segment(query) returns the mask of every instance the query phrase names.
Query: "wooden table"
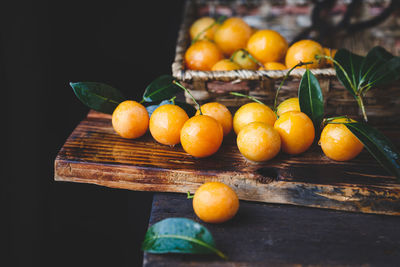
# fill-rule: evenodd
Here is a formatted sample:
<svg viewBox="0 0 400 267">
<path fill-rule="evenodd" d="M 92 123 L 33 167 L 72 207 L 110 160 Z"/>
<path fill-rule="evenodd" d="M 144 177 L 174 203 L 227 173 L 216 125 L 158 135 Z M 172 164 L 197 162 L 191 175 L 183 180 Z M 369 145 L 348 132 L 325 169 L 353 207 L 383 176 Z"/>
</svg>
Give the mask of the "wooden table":
<svg viewBox="0 0 400 267">
<path fill-rule="evenodd" d="M 373 266 L 398 266 L 400 262 L 400 217 L 394 216 L 366 214 L 302 207 L 291 205 L 267 204 L 241 201 L 239 211 L 235 218 L 226 223 L 213 225 L 201 222 L 194 213 L 192 207 L 192 200 L 188 200 L 184 194 L 164 193 L 156 193 L 154 197 L 149 225 L 170 217 L 185 217 L 197 221 L 208 228 L 213 235 L 218 248 L 230 258 L 227 262 L 215 256 L 211 255 L 155 254 L 144 253 L 143 267 L 156 266 L 266 266 L 307 265 L 330 266 L 356 265 Z"/>
</svg>

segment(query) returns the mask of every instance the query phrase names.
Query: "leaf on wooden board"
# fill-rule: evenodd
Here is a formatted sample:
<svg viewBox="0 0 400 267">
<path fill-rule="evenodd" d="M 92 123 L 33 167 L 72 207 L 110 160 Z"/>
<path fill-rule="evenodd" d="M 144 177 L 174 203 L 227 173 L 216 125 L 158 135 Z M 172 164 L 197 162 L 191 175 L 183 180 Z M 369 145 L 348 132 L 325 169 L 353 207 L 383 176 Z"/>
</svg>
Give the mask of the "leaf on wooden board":
<svg viewBox="0 0 400 267">
<path fill-rule="evenodd" d="M 122 93 L 118 90 L 108 85 L 103 83 L 93 82 L 80 82 L 72 83 L 71 81 L 70 86 L 72 87 L 75 94 L 81 102 L 90 108 L 103 113 L 112 114 L 114 110 L 118 105 L 120 103 L 126 100 Z"/>
<path fill-rule="evenodd" d="M 146 88 L 143 95 L 143 100 L 141 101 L 148 102 L 155 102 L 170 99 L 176 95 L 181 89 L 175 84 L 173 82 L 175 78 L 173 76 L 169 75 L 162 75 L 150 83 Z"/>
<path fill-rule="evenodd" d="M 146 232 L 145 239 L 142 244 L 142 250 L 151 253 L 180 253 L 203 254 L 216 254 L 225 259 L 227 258 L 222 252 L 217 249 L 213 237 L 207 228 L 192 220 L 185 218 L 167 218 L 151 226 Z"/>
<path fill-rule="evenodd" d="M 391 141 L 378 130 L 365 123 L 359 122 L 350 122 L 348 123 L 344 123 L 349 130 L 363 143 L 365 147 L 378 162 L 390 173 L 395 176 L 400 180 L 400 154 L 396 148 Z"/>
<path fill-rule="evenodd" d="M 313 75 L 309 69 L 307 69 L 302 78 L 299 85 L 298 96 L 299 98 L 300 110 L 308 116 L 313 122 L 315 129 L 319 129 L 321 125 L 323 119 L 324 113 L 324 104 L 322 91 L 319 83 L 317 78 Z"/>
</svg>

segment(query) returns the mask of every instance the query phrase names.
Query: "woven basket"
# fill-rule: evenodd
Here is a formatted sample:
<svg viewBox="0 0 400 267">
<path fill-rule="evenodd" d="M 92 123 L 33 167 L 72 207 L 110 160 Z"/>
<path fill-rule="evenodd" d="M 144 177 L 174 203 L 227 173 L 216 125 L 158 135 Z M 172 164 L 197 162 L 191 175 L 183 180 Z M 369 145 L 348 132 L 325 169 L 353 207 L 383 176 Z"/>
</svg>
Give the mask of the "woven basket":
<svg viewBox="0 0 400 267">
<path fill-rule="evenodd" d="M 222 15 L 242 17 L 251 27 L 277 30 L 290 42 L 296 34 L 309 25 L 310 15 L 313 7 L 310 1 L 204 1 L 188 0 L 184 8 L 183 19 L 178 36 L 175 59 L 172 65 L 172 75 L 186 86 L 200 103 L 217 101 L 231 107 L 237 107 L 249 101 L 248 99 L 230 95 L 229 92 L 238 92 L 255 96 L 265 103 L 271 106 L 278 86 L 281 82 L 287 71 L 261 71 L 246 70 L 224 71 L 196 71 L 186 69 L 184 61 L 184 54 L 190 44 L 189 28 L 196 19 L 203 16 L 218 17 Z M 383 23 L 378 26 L 339 41 L 333 48 L 344 47 L 358 54 L 365 55 L 369 49 L 377 45 L 383 46 L 394 55 L 400 55 L 400 19 L 393 14 Z M 311 69 L 314 75 L 318 78 L 324 95 L 326 115 L 346 115 L 357 117 L 361 114 L 355 100 L 340 83 L 337 79 L 333 68 Z M 374 121 L 400 120 L 393 115 L 400 115 L 400 83 L 396 82 L 384 88 L 375 88 L 370 90 L 364 98 L 368 117 Z M 295 69 L 286 81 L 279 94 L 278 103 L 290 97 L 296 97 L 299 83 L 305 69 Z M 375 12 L 381 7 L 377 5 L 364 3 L 364 13 L 366 18 Z M 338 1 L 337 15 L 346 8 L 344 4 Z M 186 94 L 186 102 L 192 103 L 191 98 Z M 385 5 L 384 1 L 379 1 L 380 5 Z"/>
</svg>

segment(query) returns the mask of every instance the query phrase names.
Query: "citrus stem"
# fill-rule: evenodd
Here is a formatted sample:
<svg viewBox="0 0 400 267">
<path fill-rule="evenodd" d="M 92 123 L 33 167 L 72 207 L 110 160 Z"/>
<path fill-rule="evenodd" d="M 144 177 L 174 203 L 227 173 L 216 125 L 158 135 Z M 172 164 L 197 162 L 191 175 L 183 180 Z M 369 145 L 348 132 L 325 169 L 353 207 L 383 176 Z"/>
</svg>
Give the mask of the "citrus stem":
<svg viewBox="0 0 400 267">
<path fill-rule="evenodd" d="M 172 105 L 175 105 L 175 102 L 176 96 L 172 97 L 169 101 L 170 101 L 174 104 Z"/>
<path fill-rule="evenodd" d="M 193 199 L 194 197 L 194 195 L 191 195 L 190 191 L 188 191 L 187 194 L 187 199 Z"/>
<path fill-rule="evenodd" d="M 289 76 L 290 74 L 295 68 L 300 67 L 304 65 L 312 64 L 314 62 L 310 61 L 312 62 L 300 62 L 291 68 L 286 74 L 280 84 L 276 92 L 276 94 L 274 100 L 274 104 L 273 109 L 275 113 L 276 111 L 277 105 L 277 101 L 280 89 L 281 89 L 285 81 Z"/>
<path fill-rule="evenodd" d="M 348 122 L 351 122 L 350 118 L 346 115 L 342 115 L 344 116 L 339 116 L 328 118 L 323 119 L 323 121 L 321 125 L 321 129 L 322 128 L 327 124 L 340 124 L 343 122 L 338 123 L 336 122 L 332 122 L 337 119 L 340 119 L 344 118 L 348 120 Z"/>
<path fill-rule="evenodd" d="M 264 103 L 254 97 L 247 95 L 235 92 L 230 92 L 230 94 L 236 96 L 245 97 L 251 100 L 260 104 L 265 105 Z"/>
<path fill-rule="evenodd" d="M 172 82 L 189 94 L 194 103 L 196 104 L 200 113 L 200 115 L 204 115 L 203 114 L 201 110 L 201 108 L 199 104 L 195 99 L 188 89 L 186 88 L 181 84 L 175 80 Z"/>
<path fill-rule="evenodd" d="M 363 99 L 361 95 L 359 95 L 356 97 L 357 101 L 357 102 L 362 112 L 363 118 L 365 122 L 368 122 L 368 119 L 365 108 L 363 101 Z"/>
<path fill-rule="evenodd" d="M 256 59 L 246 50 L 242 48 L 243 49 L 236 50 L 232 55 L 230 58 L 231 61 L 233 61 L 233 59 L 238 52 L 241 51 L 247 56 L 249 57 L 251 61 L 252 61 L 260 67 L 264 67 L 264 66 L 261 62 Z"/>
</svg>

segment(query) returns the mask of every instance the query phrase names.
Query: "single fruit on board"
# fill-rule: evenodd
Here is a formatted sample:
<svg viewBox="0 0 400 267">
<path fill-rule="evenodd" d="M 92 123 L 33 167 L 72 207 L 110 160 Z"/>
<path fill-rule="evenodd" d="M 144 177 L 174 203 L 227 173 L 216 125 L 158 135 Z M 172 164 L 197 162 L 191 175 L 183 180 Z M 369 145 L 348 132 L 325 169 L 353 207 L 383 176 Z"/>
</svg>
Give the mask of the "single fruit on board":
<svg viewBox="0 0 400 267">
<path fill-rule="evenodd" d="M 237 212 L 239 208 L 239 200 L 235 191 L 231 189 L 228 185 L 220 182 L 207 182 L 200 186 L 196 191 L 193 198 L 193 208 L 196 215 L 203 221 L 207 223 L 220 223 L 225 222 L 234 217 Z"/>
<path fill-rule="evenodd" d="M 337 51 L 337 49 L 333 49 L 324 47 L 323 50 L 324 50 L 324 54 L 329 57 L 334 58 L 335 55 Z M 333 61 L 329 59 L 326 59 L 326 65 L 332 67 L 333 67 Z"/>
<path fill-rule="evenodd" d="M 242 68 L 242 69 L 257 70 L 258 66 L 254 59 L 251 58 L 248 52 L 244 51 L 242 49 L 235 51 L 232 57 L 232 60 Z"/>
<path fill-rule="evenodd" d="M 223 59 L 219 61 L 212 67 L 211 71 L 227 71 L 236 70 L 240 69 L 240 66 L 234 62 L 229 59 Z"/>
<path fill-rule="evenodd" d="M 297 111 L 288 111 L 290 112 L 283 113 L 274 124 L 274 128 L 277 130 L 280 135 L 282 144 L 282 151 L 288 154 L 299 154 L 304 152 L 312 145 L 315 135 L 315 130 L 312 122 L 310 118 L 304 113 Z"/>
<path fill-rule="evenodd" d="M 219 61 L 223 58 L 223 56 L 219 48 L 213 43 L 209 41 L 202 40 L 196 42 L 189 47 L 185 53 L 185 61 L 188 68 L 192 70 L 210 71 L 213 66 Z"/>
<path fill-rule="evenodd" d="M 344 124 L 327 124 L 322 131 L 319 143 L 324 153 L 328 158 L 338 161 L 347 161 L 352 159 L 356 157 L 363 149 L 363 145 L 354 135 Z M 343 122 L 349 122 L 346 118 L 338 119 L 332 121 L 338 123 Z M 353 119 L 351 122 L 355 122 Z"/>
<path fill-rule="evenodd" d="M 210 17 L 202 17 L 193 22 L 193 23 L 190 28 L 189 31 L 191 39 L 198 38 L 197 40 L 205 39 L 212 40 L 213 40 L 215 31 L 218 27 L 218 25 L 214 24 L 215 23 L 215 19 Z M 213 23 L 214 25 L 215 26 L 210 27 Z"/>
<path fill-rule="evenodd" d="M 150 118 L 149 130 L 154 139 L 158 142 L 162 144 L 173 146 L 180 142 L 180 132 L 183 125 L 189 118 L 186 112 L 179 106 L 170 104 L 166 104 L 161 106 L 154 110 Z"/>
<path fill-rule="evenodd" d="M 225 136 L 230 133 L 231 129 L 232 131 L 232 126 L 233 122 L 232 115 L 228 108 L 224 105 L 220 103 L 216 102 L 211 102 L 205 104 L 201 106 L 201 110 L 203 114 L 203 115 L 207 115 L 214 118 L 215 119 L 220 123 L 223 129 L 223 135 Z M 200 115 L 200 110 L 197 110 L 196 114 L 194 115 Z"/>
<path fill-rule="evenodd" d="M 302 111 L 300 110 L 299 99 L 297 98 L 291 98 L 287 99 L 277 106 L 277 114 L 279 118 L 283 113 L 290 111 Z"/>
<path fill-rule="evenodd" d="M 195 157 L 200 158 L 207 157 L 217 152 L 220 147 L 222 143 L 223 137 L 223 129 L 220 123 L 215 119 L 209 116 L 205 115 L 198 115 L 193 117 L 186 121 L 181 130 L 180 137 L 181 144 L 184 150 L 189 154 Z"/>
<path fill-rule="evenodd" d="M 245 48 L 248 40 L 252 34 L 252 30 L 250 26 L 242 19 L 237 17 L 232 17 L 227 19 L 219 26 L 214 35 L 214 40 L 217 45 L 222 51 L 225 55 L 229 56 L 238 49 Z"/>
<path fill-rule="evenodd" d="M 137 138 L 145 134 L 148 128 L 149 122 L 149 116 L 147 111 L 145 107 L 139 103 L 131 100 L 127 100 L 120 103 L 114 111 L 112 115 L 112 124 L 114 129 L 117 134 L 124 138 L 131 139 Z"/>
<path fill-rule="evenodd" d="M 275 157 L 279 153 L 281 146 L 281 141 L 279 133 L 274 129 L 274 127 L 261 122 L 254 122 L 245 126 L 239 133 L 237 137 L 237 145 L 239 150 L 243 156 L 252 161 L 260 162 L 269 160 Z"/>
<path fill-rule="evenodd" d="M 319 56 L 324 55 L 324 51 L 322 46 L 317 42 L 310 40 L 300 40 L 289 47 L 286 54 L 285 62 L 286 68 L 290 69 L 300 62 L 314 62 L 311 64 L 304 65 L 299 68 L 318 68 L 322 67 L 325 63 L 325 58 L 318 59 L 314 58 L 318 55 Z"/>
<path fill-rule="evenodd" d="M 264 67 L 260 67 L 260 70 L 285 70 L 287 69 L 285 65 L 279 62 L 268 62 L 264 64 Z"/>
<path fill-rule="evenodd" d="M 238 134 L 243 127 L 252 122 L 263 122 L 269 125 L 273 126 L 276 120 L 276 116 L 272 109 L 265 105 L 256 102 L 252 102 L 241 106 L 235 113 L 233 120 L 233 127 L 236 134 Z"/>
<path fill-rule="evenodd" d="M 273 30 L 259 30 L 250 37 L 247 44 L 247 49 L 258 61 L 263 62 L 277 62 L 281 60 L 285 55 L 288 48 L 288 44 L 285 38 L 277 32 Z"/>
</svg>

